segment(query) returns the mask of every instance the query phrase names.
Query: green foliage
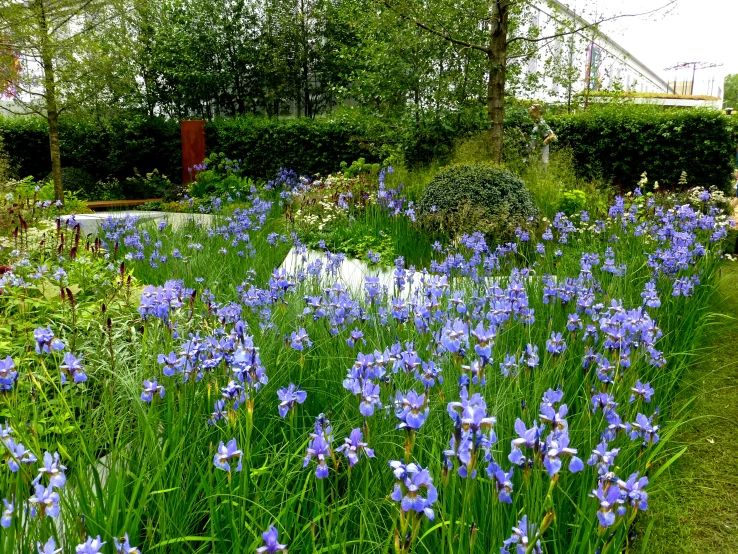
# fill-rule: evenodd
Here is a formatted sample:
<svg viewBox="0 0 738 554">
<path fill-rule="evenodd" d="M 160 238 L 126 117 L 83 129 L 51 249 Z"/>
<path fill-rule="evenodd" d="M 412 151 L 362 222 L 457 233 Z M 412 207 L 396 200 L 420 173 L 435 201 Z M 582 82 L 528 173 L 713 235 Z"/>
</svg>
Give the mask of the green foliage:
<svg viewBox="0 0 738 554">
<path fill-rule="evenodd" d="M 137 189 L 139 182 L 126 180 L 134 175 L 134 169 L 145 175 L 157 168 L 165 175 L 179 175 L 181 171 L 181 139 L 178 121 L 121 114 L 109 119 L 97 119 L 63 117 L 60 121 L 60 146 L 62 158 L 62 167 L 74 167 L 88 172 L 95 181 L 113 176 L 118 179 L 127 198 L 145 198 L 147 191 Z M 48 140 L 48 127 L 44 119 L 37 117 L 2 117 L 0 121 L 0 135 L 3 139 L 11 164 L 22 178 L 29 175 L 39 179 L 46 177 L 51 169 Z"/>
<path fill-rule="evenodd" d="M 386 174 L 385 187 L 403 207 L 389 207 L 376 201 L 379 184 L 378 175 L 374 172 L 377 168 L 358 160 L 350 166 L 344 164 L 347 170 L 353 167 L 358 173 L 352 178 L 343 173 L 332 174 L 303 188 L 299 194 L 290 196 L 290 202 L 285 207 L 286 218 L 290 223 L 290 229 L 296 232 L 302 242 L 313 248 L 326 248 L 333 252 L 340 252 L 363 260 L 370 251 L 380 256 L 380 264 L 391 265 L 397 256 L 403 256 L 408 264 L 419 266 L 430 262 L 433 242 L 445 238 L 421 229 L 404 214 L 409 205 L 402 197 L 403 188 L 395 178 L 395 173 Z"/>
<path fill-rule="evenodd" d="M 738 110 L 738 73 L 736 74 L 730 74 L 725 77 L 724 84 L 724 93 L 723 108 L 733 108 L 734 110 Z"/>
<path fill-rule="evenodd" d="M 196 198 L 201 198 L 213 196 L 220 197 L 241 195 L 249 191 L 256 184 L 250 178 L 242 177 L 243 173 L 240 160 L 231 160 L 222 152 L 211 153 L 202 164 L 208 169 L 198 172 L 194 181 L 190 183 L 190 194 Z"/>
<path fill-rule="evenodd" d="M 612 190 L 601 181 L 584 179 L 577 174 L 571 150 L 559 149 L 551 152 L 549 164 L 544 164 L 540 158 L 535 157 L 529 161 L 520 173 L 521 178 L 526 184 L 543 216 L 553 219 L 560 208 L 563 196 L 567 191 L 580 190 L 585 193 L 585 204 L 581 207 L 586 210 L 594 217 L 605 217 Z"/>
<path fill-rule="evenodd" d="M 643 171 L 648 170 L 649 178 L 664 186 L 677 188 L 680 175 L 685 170 L 690 177 L 690 185 L 730 187 L 736 144 L 730 129 L 727 116 L 710 109 L 664 110 L 651 106 L 614 105 L 599 107 L 586 112 L 550 118 L 549 122 L 559 138 L 557 148 L 569 148 L 572 152 L 579 175 L 591 180 L 601 178 L 627 190 L 635 187 Z"/>
<path fill-rule="evenodd" d="M 45 183 L 37 183 L 31 177 L 20 180 L 13 180 L 0 183 L 0 237 L 15 235 L 12 244 L 13 248 L 38 244 L 45 239 L 42 233 L 52 225 L 53 218 L 59 215 L 73 213 L 78 214 L 90 212 L 85 201 L 79 198 L 73 191 L 65 190 L 64 195 L 64 201 L 62 206 L 56 206 L 53 183 L 49 181 Z M 0 246 L 4 246 L 0 240 Z M 0 248 L 0 254 L 4 249 Z"/>
<path fill-rule="evenodd" d="M 16 168 L 17 174 L 22 178 L 29 176 L 40 179 L 46 177 L 51 169 L 51 165 L 49 149 L 48 126 L 45 120 L 40 117 L 11 117 L 3 116 L 0 120 L 0 131 L 5 149 Z"/>
<path fill-rule="evenodd" d="M 112 50 L 127 52 L 119 58 L 136 60 L 112 74 L 105 88 L 122 87 L 129 105 L 177 118 L 196 118 L 211 119 L 217 115 L 238 115 L 258 113 L 274 116 L 292 113 L 312 117 L 324 112 L 335 103 L 335 88 L 344 85 L 354 63 L 351 58 L 341 55 L 344 48 L 356 43 L 353 32 L 336 14 L 335 2 L 320 0 L 271 0 L 265 3 L 249 0 L 140 0 L 123 16 L 126 26 L 122 32 L 111 31 Z M 120 93 L 115 88 L 109 93 L 118 99 Z M 142 83 L 144 87 L 132 85 Z"/>
<path fill-rule="evenodd" d="M 176 210 L 169 210 L 165 209 L 165 205 L 163 201 L 151 201 L 140 205 L 136 207 L 137 210 L 144 211 L 178 211 Z M 179 203 L 174 203 L 177 205 Z"/>
<path fill-rule="evenodd" d="M 161 174 L 157 169 L 153 169 L 151 172 L 141 175 L 136 167 L 134 170 L 134 175 L 126 179 L 127 189 L 136 191 L 136 195 L 141 198 L 169 198 L 172 190 L 174 186 L 166 175 Z"/>
<path fill-rule="evenodd" d="M 95 178 L 83 169 L 72 167 L 62 167 L 62 178 L 65 190 L 73 192 L 79 196 L 90 199 L 94 199 L 95 194 L 96 182 Z M 50 173 L 44 180 L 44 183 L 50 182 L 54 179 Z"/>
<path fill-rule="evenodd" d="M 125 198 L 123 187 L 118 179 L 112 176 L 108 177 L 108 178 L 97 181 L 94 190 L 94 194 L 86 197 L 86 199 L 93 200 L 121 200 Z"/>
<path fill-rule="evenodd" d="M 395 249 L 392 235 L 386 234 L 381 237 L 370 235 L 361 235 L 354 233 L 337 243 L 339 247 L 337 250 L 344 253 L 348 256 L 360 259 L 365 259 L 369 251 L 380 256 L 380 263 L 388 265 L 400 255 Z"/>
<path fill-rule="evenodd" d="M 450 166 L 440 171 L 427 186 L 418 205 L 424 221 L 432 227 L 439 226 L 452 234 L 477 230 L 502 238 L 508 236 L 518 226 L 526 226 L 529 219 L 537 216 L 538 212 L 530 193 L 521 179 L 508 170 L 486 164 L 468 164 Z M 485 228 L 473 229 L 483 224 Z"/>
<path fill-rule="evenodd" d="M 367 164 L 364 158 L 361 158 L 351 163 L 350 167 L 345 161 L 340 164 L 341 171 L 345 177 L 351 179 L 363 173 L 377 176 L 380 169 L 380 164 Z"/>
<path fill-rule="evenodd" d="M 9 155 L 7 151 L 0 130 L 0 185 L 9 181 L 12 177 L 16 176 L 15 168 L 14 168 Z"/>
<path fill-rule="evenodd" d="M 583 190 L 575 189 L 573 190 L 562 192 L 562 196 L 558 206 L 558 211 L 563 212 L 565 215 L 570 216 L 584 209 L 586 202 L 586 194 Z"/>
<path fill-rule="evenodd" d="M 482 111 L 480 110 L 465 118 L 455 117 L 451 114 L 441 113 L 433 117 L 421 118 L 413 120 L 409 118 L 402 122 L 402 131 L 399 137 L 401 148 L 407 163 L 411 166 L 428 163 L 439 158 L 443 162 L 448 162 L 453 153 L 454 143 L 461 137 L 468 137 L 487 127 L 487 123 Z"/>
<path fill-rule="evenodd" d="M 504 167 L 518 174 L 525 166 L 529 155 L 529 141 L 525 134 L 520 127 L 513 125 L 504 129 L 503 140 L 503 157 Z M 475 135 L 457 140 L 452 157 L 453 163 L 473 163 L 483 161 L 492 161 L 492 153 L 490 137 L 487 132 L 481 132 Z"/>
<path fill-rule="evenodd" d="M 76 192 L 65 190 L 64 195 L 63 206 L 57 213 L 69 214 L 73 213 L 78 214 L 90 212 L 86 200 L 78 196 Z M 36 196 L 39 200 L 52 202 L 55 198 L 54 186 L 52 181 L 45 181 L 40 188 Z M 34 182 L 29 180 L 30 184 Z"/>
<path fill-rule="evenodd" d="M 307 245 L 314 249 L 319 248 L 324 243 L 326 248 L 333 252 L 341 252 L 347 256 L 371 263 L 367 256 L 370 252 L 375 255 L 379 255 L 379 264 L 385 266 L 391 265 L 398 256 L 406 256 L 412 264 L 429 258 L 430 252 L 430 244 L 423 244 L 419 248 L 419 243 L 411 244 L 410 249 L 399 243 L 398 239 L 404 239 L 408 238 L 409 225 L 404 229 L 405 235 L 395 234 L 399 221 L 393 221 L 377 212 L 361 220 L 342 226 L 335 226 L 323 232 L 305 235 Z M 382 228 L 381 234 L 375 232 L 375 222 Z M 417 238 L 417 232 L 410 236 Z"/>
<path fill-rule="evenodd" d="M 738 150 L 738 115 L 733 115 L 727 119 L 729 132 L 730 132 L 732 140 Z M 738 114 L 738 112 L 735 113 Z"/>
</svg>

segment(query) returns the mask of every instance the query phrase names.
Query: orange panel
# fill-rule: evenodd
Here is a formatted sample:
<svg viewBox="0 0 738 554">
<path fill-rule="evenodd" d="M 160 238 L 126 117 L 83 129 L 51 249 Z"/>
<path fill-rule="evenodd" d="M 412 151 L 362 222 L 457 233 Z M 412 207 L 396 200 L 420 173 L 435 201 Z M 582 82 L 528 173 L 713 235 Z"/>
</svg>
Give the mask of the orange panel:
<svg viewBox="0 0 738 554">
<path fill-rule="evenodd" d="M 194 167 L 202 163 L 206 156 L 205 133 L 205 120 L 187 120 L 181 122 L 182 157 L 183 161 L 182 180 L 183 183 L 188 183 L 193 180 L 197 172 Z"/>
</svg>

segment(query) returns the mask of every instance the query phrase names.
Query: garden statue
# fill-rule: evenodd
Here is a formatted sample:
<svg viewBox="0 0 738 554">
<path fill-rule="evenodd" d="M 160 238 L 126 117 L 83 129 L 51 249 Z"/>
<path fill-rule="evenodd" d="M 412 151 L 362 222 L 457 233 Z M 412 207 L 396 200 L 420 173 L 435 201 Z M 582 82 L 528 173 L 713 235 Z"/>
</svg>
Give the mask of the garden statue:
<svg viewBox="0 0 738 554">
<path fill-rule="evenodd" d="M 534 103 L 529 109 L 529 113 L 534 122 L 534 126 L 532 131 L 531 140 L 529 145 L 532 152 L 538 151 L 540 143 L 541 159 L 545 165 L 549 162 L 549 143 L 558 139 L 549 126 L 542 117 L 540 106 Z"/>
</svg>

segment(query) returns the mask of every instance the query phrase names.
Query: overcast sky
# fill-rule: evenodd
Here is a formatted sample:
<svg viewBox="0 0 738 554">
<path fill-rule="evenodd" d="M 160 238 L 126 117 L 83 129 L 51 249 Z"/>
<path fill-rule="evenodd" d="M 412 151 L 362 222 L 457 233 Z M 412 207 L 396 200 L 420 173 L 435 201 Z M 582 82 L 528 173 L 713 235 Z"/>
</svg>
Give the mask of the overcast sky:
<svg viewBox="0 0 738 554">
<path fill-rule="evenodd" d="M 602 30 L 634 56 L 668 81 L 674 81 L 675 72 L 663 70 L 682 62 L 699 62 L 722 63 L 722 67 L 697 71 L 697 80 L 714 76 L 720 79 L 729 73 L 738 73 L 738 0 L 677 0 L 675 7 L 666 14 L 662 13 L 657 16 L 634 18 L 626 18 L 602 24 Z M 626 13 L 641 13 L 667 4 L 669 0 L 569 0 L 564 2 L 581 13 L 590 21 L 594 20 L 595 10 L 600 17 Z M 680 80 L 688 80 L 691 76 L 691 70 L 683 70 L 675 76 Z"/>
</svg>

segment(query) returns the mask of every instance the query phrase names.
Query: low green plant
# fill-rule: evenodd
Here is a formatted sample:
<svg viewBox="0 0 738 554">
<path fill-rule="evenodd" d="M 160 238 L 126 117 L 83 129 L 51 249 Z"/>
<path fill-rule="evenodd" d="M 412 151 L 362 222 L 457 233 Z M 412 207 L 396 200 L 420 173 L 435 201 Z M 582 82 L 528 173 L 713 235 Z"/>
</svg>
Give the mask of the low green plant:
<svg viewBox="0 0 738 554">
<path fill-rule="evenodd" d="M 586 204 L 586 194 L 584 191 L 577 189 L 562 192 L 562 194 L 558 206 L 558 211 L 563 213 L 568 216 L 572 215 L 583 210 Z"/>
<path fill-rule="evenodd" d="M 203 198 L 212 196 L 223 197 L 228 195 L 235 197 L 246 194 L 255 186 L 255 182 L 249 178 L 244 176 L 244 170 L 240 160 L 231 160 L 222 152 L 210 154 L 204 161 L 194 180 L 189 185 L 191 195 L 196 198 Z"/>
<path fill-rule="evenodd" d="M 313 248 L 319 248 L 324 245 L 329 251 L 341 252 L 350 257 L 364 260 L 370 252 L 380 256 L 380 260 L 387 264 L 392 262 L 398 255 L 394 245 L 393 237 L 388 233 L 384 233 L 380 236 L 360 233 L 358 229 L 353 229 L 349 233 L 344 233 L 337 230 L 331 233 L 317 234 L 311 235 L 306 244 Z"/>
<path fill-rule="evenodd" d="M 64 196 L 63 205 L 61 209 L 61 213 L 90 213 L 86 200 L 79 197 L 75 191 L 69 190 L 64 190 Z M 52 181 L 44 181 L 37 191 L 36 198 L 42 201 L 54 202 L 55 197 L 54 185 Z M 27 194 L 31 195 L 28 188 L 37 186 L 35 182 L 30 178 L 25 180 Z"/>
<path fill-rule="evenodd" d="M 365 158 L 360 158 L 352 162 L 350 166 L 344 161 L 340 165 L 341 171 L 345 177 L 350 179 L 358 176 L 361 174 L 378 175 L 380 168 L 380 164 L 367 164 Z"/>
<path fill-rule="evenodd" d="M 0 246 L 8 246 L 13 250 L 22 251 L 36 245 L 40 242 L 45 243 L 45 232 L 49 230 L 53 224 L 53 218 L 66 214 L 72 214 L 89 213 L 89 209 L 86 202 L 77 198 L 73 192 L 65 191 L 65 201 L 57 203 L 54 199 L 53 183 L 47 183 L 42 187 L 31 178 L 31 176 L 21 180 L 11 180 L 0 186 L 0 240 Z"/>
<path fill-rule="evenodd" d="M 470 224 L 470 217 L 474 220 L 471 226 L 480 225 L 490 230 L 490 233 L 501 239 L 509 236 L 516 227 L 525 226 L 538 215 L 538 210 L 524 182 L 518 177 L 508 170 L 488 164 L 467 164 L 450 166 L 440 171 L 427 186 L 418 205 L 422 223 L 431 228 L 439 228 L 453 236 L 465 232 Z"/>
<path fill-rule="evenodd" d="M 99 180 L 95 185 L 94 194 L 88 194 L 84 197 L 89 200 L 118 200 L 125 199 L 125 195 L 121 184 L 118 179 L 112 176 L 107 177 L 107 178 Z"/>
<path fill-rule="evenodd" d="M 158 169 L 154 169 L 150 172 L 143 175 L 134 167 L 134 175 L 126 179 L 126 187 L 127 192 L 126 196 L 130 198 L 162 198 L 170 193 L 174 186 L 167 175 L 161 174 Z"/>
<path fill-rule="evenodd" d="M 171 209 L 167 209 L 167 204 L 162 201 L 150 201 L 136 207 L 136 210 L 141 211 L 178 211 Z M 179 205 L 178 203 L 174 203 L 175 205 Z"/>
</svg>

